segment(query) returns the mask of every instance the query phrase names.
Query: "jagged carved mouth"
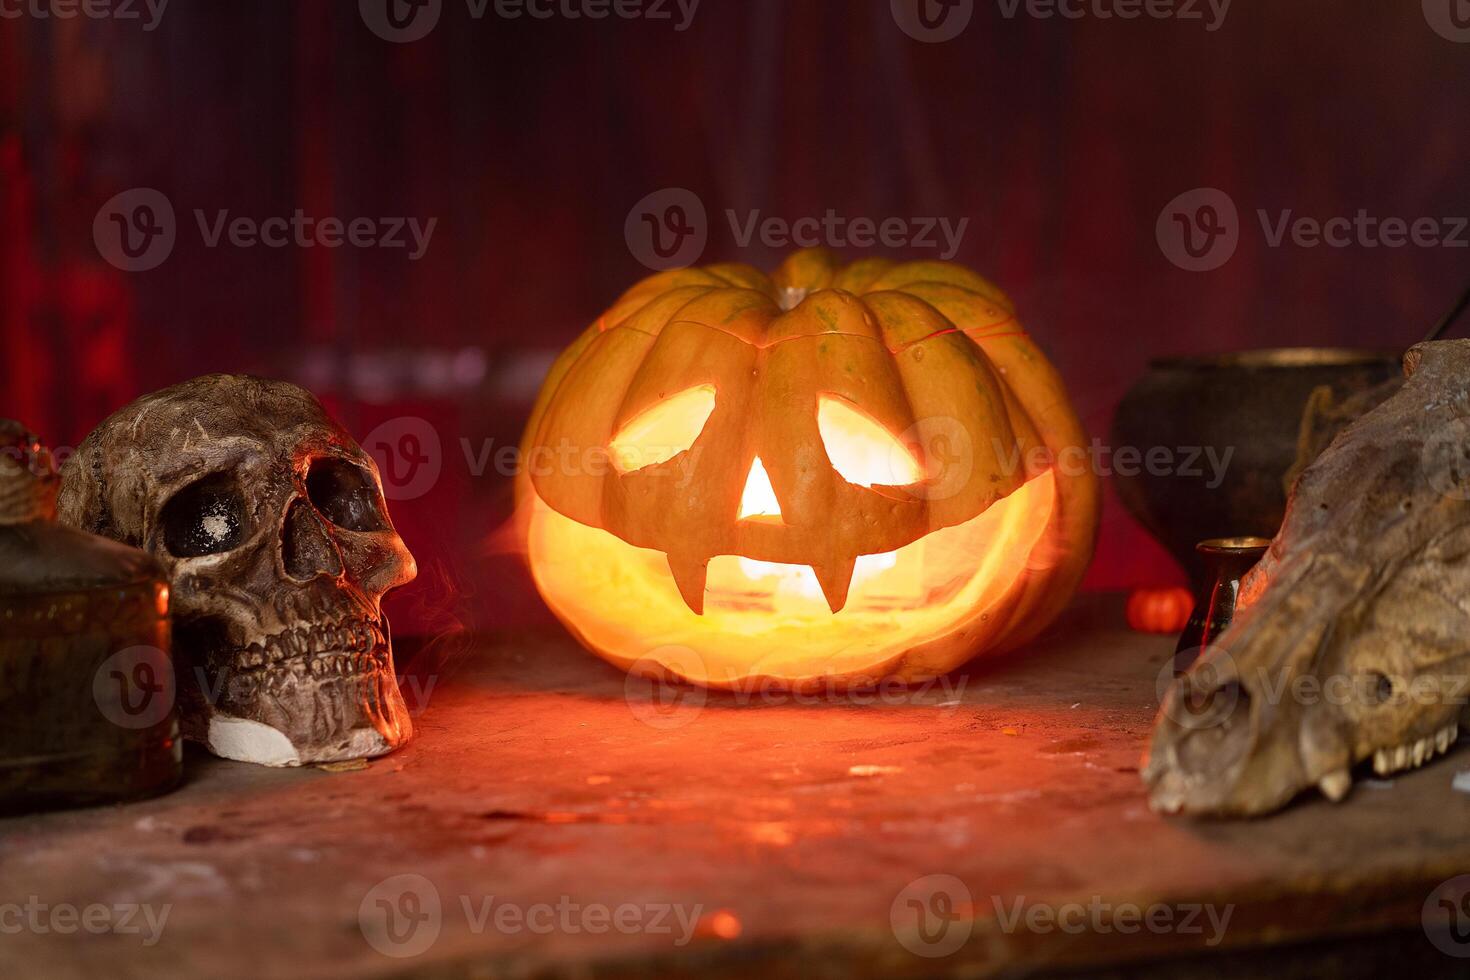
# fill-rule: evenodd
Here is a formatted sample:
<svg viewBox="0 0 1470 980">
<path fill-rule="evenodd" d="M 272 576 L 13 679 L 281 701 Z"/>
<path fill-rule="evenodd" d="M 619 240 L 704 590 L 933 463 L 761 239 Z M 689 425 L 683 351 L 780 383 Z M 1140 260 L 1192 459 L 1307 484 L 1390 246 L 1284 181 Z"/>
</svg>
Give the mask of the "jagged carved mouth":
<svg viewBox="0 0 1470 980">
<path fill-rule="evenodd" d="M 284 669 L 317 677 L 344 677 L 376 672 L 391 667 L 391 656 L 389 642 L 381 621 L 362 618 L 331 624 L 307 624 L 287 629 L 235 651 L 229 660 L 234 671 L 247 673 Z"/>
</svg>

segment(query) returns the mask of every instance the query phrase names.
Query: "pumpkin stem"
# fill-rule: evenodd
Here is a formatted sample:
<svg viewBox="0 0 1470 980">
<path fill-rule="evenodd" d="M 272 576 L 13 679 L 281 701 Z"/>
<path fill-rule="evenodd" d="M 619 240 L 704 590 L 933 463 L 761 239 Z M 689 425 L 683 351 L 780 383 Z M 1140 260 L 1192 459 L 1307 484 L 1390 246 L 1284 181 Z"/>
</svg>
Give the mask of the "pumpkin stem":
<svg viewBox="0 0 1470 980">
<path fill-rule="evenodd" d="M 802 302 L 808 294 L 809 290 L 804 287 L 786 287 L 781 289 L 778 303 L 783 312 L 792 310 Z"/>
<path fill-rule="evenodd" d="M 828 249 L 819 247 L 801 250 L 790 255 L 774 273 L 772 280 L 776 287 L 778 300 L 784 310 L 790 310 L 810 293 L 832 286 L 839 264 L 837 257 Z"/>
</svg>

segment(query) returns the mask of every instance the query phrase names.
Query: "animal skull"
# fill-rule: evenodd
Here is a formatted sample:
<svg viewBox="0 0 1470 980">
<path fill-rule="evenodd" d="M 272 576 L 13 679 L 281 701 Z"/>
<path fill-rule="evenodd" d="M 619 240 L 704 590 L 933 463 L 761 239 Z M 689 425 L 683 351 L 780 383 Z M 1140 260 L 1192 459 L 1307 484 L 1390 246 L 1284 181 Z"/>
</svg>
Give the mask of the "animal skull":
<svg viewBox="0 0 1470 980">
<path fill-rule="evenodd" d="M 87 438 L 64 468 L 59 510 L 60 520 L 152 552 L 171 577 L 175 651 L 185 733 L 222 757 L 271 765 L 293 765 L 382 755 L 408 741 L 413 729 L 396 682 L 382 596 L 416 576 L 415 562 L 389 520 L 375 463 L 307 392 L 294 385 L 242 376 L 211 375 L 143 397 L 110 417 Z"/>
<path fill-rule="evenodd" d="M 1470 340 L 1418 344 L 1404 358 L 1408 380 L 1399 392 L 1344 430 L 1300 478 L 1271 549 L 1243 583 L 1241 610 L 1216 645 L 1165 695 L 1144 771 L 1155 809 L 1195 814 L 1256 815 L 1274 811 L 1314 784 L 1335 802 L 1350 792 L 1353 766 L 1369 761 L 1380 776 L 1412 767 L 1448 750 L 1470 718 L 1470 383 Z"/>
</svg>

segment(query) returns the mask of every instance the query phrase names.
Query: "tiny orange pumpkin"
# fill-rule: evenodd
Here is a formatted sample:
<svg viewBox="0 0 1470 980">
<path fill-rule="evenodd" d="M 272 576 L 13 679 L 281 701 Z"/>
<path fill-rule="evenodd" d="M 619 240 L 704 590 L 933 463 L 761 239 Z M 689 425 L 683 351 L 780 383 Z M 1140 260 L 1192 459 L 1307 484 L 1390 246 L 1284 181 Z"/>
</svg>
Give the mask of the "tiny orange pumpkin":
<svg viewBox="0 0 1470 980">
<path fill-rule="evenodd" d="M 1187 623 L 1194 607 L 1194 597 L 1187 588 L 1177 586 L 1136 588 L 1130 593 L 1126 606 L 1126 618 L 1129 626 L 1136 631 L 1163 634 L 1179 633 Z"/>
</svg>

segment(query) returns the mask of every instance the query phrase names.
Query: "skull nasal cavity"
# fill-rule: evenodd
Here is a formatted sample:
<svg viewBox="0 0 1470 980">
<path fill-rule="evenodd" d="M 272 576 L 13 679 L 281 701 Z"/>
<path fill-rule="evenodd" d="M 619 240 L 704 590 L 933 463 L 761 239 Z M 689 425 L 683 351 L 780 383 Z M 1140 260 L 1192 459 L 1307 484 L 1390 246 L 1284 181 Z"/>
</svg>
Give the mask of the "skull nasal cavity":
<svg viewBox="0 0 1470 980">
<path fill-rule="evenodd" d="M 342 573 L 342 565 L 340 555 L 323 521 L 306 500 L 298 499 L 289 508 L 283 531 L 283 563 L 286 574 L 295 580 L 306 581 L 319 575 L 335 577 Z"/>
</svg>

